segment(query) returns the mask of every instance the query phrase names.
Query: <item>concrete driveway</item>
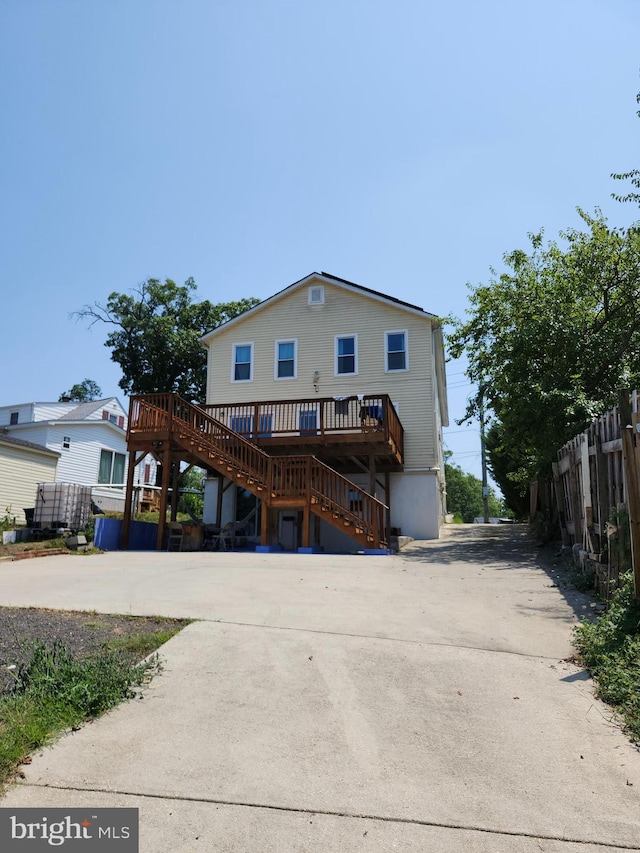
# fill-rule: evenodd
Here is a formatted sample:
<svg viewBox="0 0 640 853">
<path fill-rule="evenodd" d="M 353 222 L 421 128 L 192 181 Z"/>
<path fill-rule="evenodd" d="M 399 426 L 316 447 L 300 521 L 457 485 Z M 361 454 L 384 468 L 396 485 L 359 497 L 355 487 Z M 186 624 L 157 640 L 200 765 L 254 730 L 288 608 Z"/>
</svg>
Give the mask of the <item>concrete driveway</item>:
<svg viewBox="0 0 640 853">
<path fill-rule="evenodd" d="M 22 784 L 9 791 L 2 806 L 139 806 L 142 852 L 223 851 L 267 853 L 400 850 L 509 852 L 640 849 L 640 755 L 610 720 L 610 712 L 594 698 L 588 675 L 564 660 L 571 654 L 571 628 L 589 608 L 589 599 L 558 587 L 554 568 L 545 569 L 521 529 L 505 527 L 453 527 L 438 542 L 417 543 L 397 557 L 117 553 L 86 558 L 54 557 L 0 566 L 1 604 L 200 618 L 162 648 L 165 666 L 142 700 L 123 705 L 35 757 Z"/>
</svg>

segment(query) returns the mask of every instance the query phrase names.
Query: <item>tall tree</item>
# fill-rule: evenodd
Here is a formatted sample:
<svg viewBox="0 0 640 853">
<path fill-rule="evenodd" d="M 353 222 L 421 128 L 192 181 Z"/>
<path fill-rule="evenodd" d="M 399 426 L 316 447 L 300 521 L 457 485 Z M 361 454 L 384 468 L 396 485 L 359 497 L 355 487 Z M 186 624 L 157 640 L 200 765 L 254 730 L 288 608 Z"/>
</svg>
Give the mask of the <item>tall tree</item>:
<svg viewBox="0 0 640 853">
<path fill-rule="evenodd" d="M 193 279 L 189 278 L 182 286 L 170 280 L 149 279 L 129 294 L 114 292 L 110 294 L 105 305 L 96 302 L 72 313 L 78 318 L 88 320 L 90 326 L 100 322 L 112 327 L 104 344 L 112 350 L 111 359 L 119 365 L 124 375 L 118 384 L 127 395 L 170 391 L 179 393 L 187 399 L 200 402 L 205 399 L 206 381 L 206 353 L 199 340 L 203 335 L 254 306 L 259 300 L 251 298 L 217 304 L 208 301 L 194 302 L 193 296 L 197 288 Z"/>
<path fill-rule="evenodd" d="M 455 320 L 449 340 L 451 356 L 468 355 L 468 376 L 478 385 L 479 393 L 469 403 L 466 419 L 477 413 L 482 392 L 498 426 L 488 447 L 493 474 L 506 497 L 514 487 L 523 495 L 531 478 L 549 475 L 551 462 L 560 446 L 615 402 L 617 389 L 640 383 L 640 365 L 636 355 L 640 346 L 640 225 L 619 229 L 610 228 L 599 211 L 594 217 L 580 211 L 585 227 L 561 233 L 562 245 L 544 242 L 541 234 L 530 235 L 530 252 L 516 250 L 503 256 L 507 270 L 499 276 L 493 269 L 489 284 L 471 288 L 468 318 Z"/>
<path fill-rule="evenodd" d="M 62 392 L 59 398 L 59 401 L 67 400 L 81 402 L 91 401 L 100 398 L 102 391 L 99 385 L 94 381 L 90 379 L 85 379 L 80 383 L 73 385 L 70 390 Z"/>
</svg>

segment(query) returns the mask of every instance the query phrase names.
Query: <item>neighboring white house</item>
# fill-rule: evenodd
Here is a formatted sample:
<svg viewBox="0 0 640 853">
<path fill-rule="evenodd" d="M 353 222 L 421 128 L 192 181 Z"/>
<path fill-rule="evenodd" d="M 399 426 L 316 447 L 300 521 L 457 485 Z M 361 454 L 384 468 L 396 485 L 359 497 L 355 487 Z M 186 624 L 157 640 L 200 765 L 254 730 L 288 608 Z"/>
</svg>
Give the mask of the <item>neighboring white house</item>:
<svg viewBox="0 0 640 853">
<path fill-rule="evenodd" d="M 443 334 L 438 318 L 415 305 L 325 273 L 312 273 L 206 335 L 202 340 L 208 351 L 207 407 L 213 416 L 254 440 L 268 452 L 284 455 L 306 452 L 316 453 L 364 490 L 371 491 L 390 508 L 390 526 L 417 539 L 437 538 L 445 510 L 442 427 L 448 425 Z M 340 435 L 337 430 L 355 404 L 362 414 L 362 433 L 375 429 L 390 399 L 404 431 L 403 452 L 391 457 L 381 445 L 366 457 L 366 446 L 356 447 L 353 436 Z M 325 524 L 319 540 L 327 548 L 349 547 L 345 536 Z M 213 520 L 219 482 L 212 479 L 205 493 L 205 520 Z M 234 508 L 235 486 L 224 489 L 223 521 L 241 516 Z M 285 521 L 297 524 L 292 514 L 281 513 L 280 538 L 291 536 Z M 320 447 L 320 437 L 325 438 L 322 418 L 330 418 L 336 432 Z M 305 449 L 299 442 L 309 435 Z M 380 404 L 372 400 L 380 394 Z M 286 417 L 290 427 L 282 427 Z"/>
<path fill-rule="evenodd" d="M 32 402 L 0 407 L 0 432 L 44 447 L 60 455 L 55 476 L 49 481 L 73 483 L 93 486 L 93 501 L 103 510 L 122 510 L 124 503 L 124 491 L 120 488 L 127 480 L 127 451 L 126 438 L 127 416 L 118 398 L 109 398 L 84 403 L 72 402 Z M 155 484 L 156 463 L 149 455 L 136 469 L 134 479 L 135 484 Z M 33 497 L 27 505 L 34 505 Z"/>
<path fill-rule="evenodd" d="M 0 432 L 0 518 L 8 517 L 16 519 L 17 524 L 22 525 L 26 523 L 24 509 L 34 507 L 38 482 L 55 482 L 56 468 L 60 454 L 41 445 L 9 436 Z"/>
</svg>

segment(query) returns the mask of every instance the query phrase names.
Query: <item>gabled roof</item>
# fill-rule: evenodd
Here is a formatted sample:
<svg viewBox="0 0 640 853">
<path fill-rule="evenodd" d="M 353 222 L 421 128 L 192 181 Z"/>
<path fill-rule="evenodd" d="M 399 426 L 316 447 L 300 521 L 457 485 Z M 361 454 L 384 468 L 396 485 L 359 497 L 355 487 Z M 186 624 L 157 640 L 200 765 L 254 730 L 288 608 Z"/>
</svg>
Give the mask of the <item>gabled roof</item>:
<svg viewBox="0 0 640 853">
<path fill-rule="evenodd" d="M 106 398 L 101 400 L 85 402 L 78 405 L 60 417 L 59 420 L 71 420 L 76 421 L 83 420 L 108 403 L 117 398 Z"/>
<path fill-rule="evenodd" d="M 260 311 L 289 294 L 313 281 L 323 281 L 350 291 L 360 293 L 374 299 L 417 315 L 429 320 L 438 322 L 436 315 L 431 314 L 416 306 L 389 295 L 340 278 L 325 272 L 313 272 L 283 289 L 242 314 L 222 324 L 201 338 L 201 342 L 205 344 L 208 339 L 231 326 Z"/>
<path fill-rule="evenodd" d="M 60 457 L 61 454 L 42 445 L 20 439 L 15 438 L 11 436 L 0 432 L 0 442 L 25 448 L 38 451 L 51 456 Z"/>
</svg>

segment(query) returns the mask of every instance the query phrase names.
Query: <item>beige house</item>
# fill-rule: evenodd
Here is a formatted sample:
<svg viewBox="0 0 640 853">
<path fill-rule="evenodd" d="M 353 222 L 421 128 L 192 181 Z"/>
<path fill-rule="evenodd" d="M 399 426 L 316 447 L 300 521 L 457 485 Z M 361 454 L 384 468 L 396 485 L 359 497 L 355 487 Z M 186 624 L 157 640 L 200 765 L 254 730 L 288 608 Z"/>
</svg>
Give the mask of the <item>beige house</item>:
<svg viewBox="0 0 640 853">
<path fill-rule="evenodd" d="M 444 513 L 444 471 L 441 427 L 448 425 L 448 418 L 442 329 L 438 318 L 419 307 L 325 273 L 312 273 L 202 338 L 208 353 L 207 413 L 272 455 L 312 454 L 385 504 L 389 530 L 416 538 L 437 538 Z M 205 521 L 239 521 L 251 506 L 251 495 L 219 477 L 211 477 L 205 489 Z M 289 549 L 300 543 L 301 514 L 283 509 L 278 520 L 278 540 Z M 320 520 L 315 532 L 315 543 L 329 550 L 347 550 L 354 544 L 339 529 Z M 353 503 L 359 499 L 354 488 Z"/>
<path fill-rule="evenodd" d="M 36 443 L 22 440 L 0 433 L 0 516 L 15 517 L 17 523 L 21 525 L 25 524 L 24 508 L 30 508 L 35 506 L 37 487 L 39 483 L 56 481 L 56 469 L 60 454 Z"/>
</svg>

